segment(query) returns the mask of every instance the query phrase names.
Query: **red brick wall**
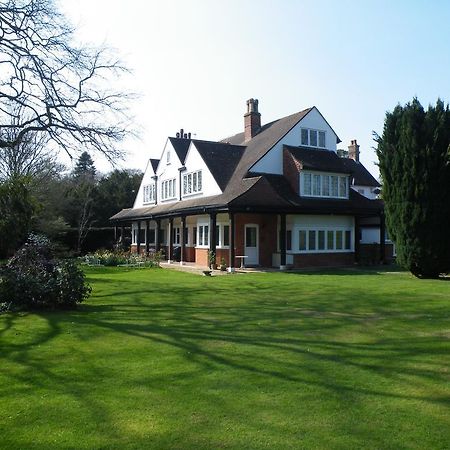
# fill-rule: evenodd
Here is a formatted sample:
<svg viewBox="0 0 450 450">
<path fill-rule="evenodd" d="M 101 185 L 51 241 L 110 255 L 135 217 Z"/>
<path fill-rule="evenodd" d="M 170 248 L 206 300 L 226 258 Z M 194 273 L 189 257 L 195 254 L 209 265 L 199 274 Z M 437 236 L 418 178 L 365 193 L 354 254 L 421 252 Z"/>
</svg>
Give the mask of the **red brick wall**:
<svg viewBox="0 0 450 450">
<path fill-rule="evenodd" d="M 272 263 L 272 253 L 276 252 L 277 242 L 277 215 L 261 214 L 243 214 L 239 213 L 235 215 L 235 232 L 236 236 L 235 241 L 235 255 L 244 255 L 245 224 L 257 224 L 259 227 L 259 265 L 265 267 L 271 267 Z"/>
<path fill-rule="evenodd" d="M 201 266 L 207 267 L 209 266 L 208 255 L 208 249 L 204 248 L 196 248 L 195 251 L 195 261 L 196 265 Z"/>
<path fill-rule="evenodd" d="M 299 176 L 300 166 L 299 162 L 295 159 L 289 151 L 283 148 L 283 173 L 289 183 L 295 192 L 299 195 Z"/>
<path fill-rule="evenodd" d="M 350 266 L 354 264 L 355 260 L 354 253 L 323 253 L 317 254 L 311 253 L 313 254 L 298 254 L 294 255 L 294 268 L 323 267 L 327 267 Z"/>
</svg>

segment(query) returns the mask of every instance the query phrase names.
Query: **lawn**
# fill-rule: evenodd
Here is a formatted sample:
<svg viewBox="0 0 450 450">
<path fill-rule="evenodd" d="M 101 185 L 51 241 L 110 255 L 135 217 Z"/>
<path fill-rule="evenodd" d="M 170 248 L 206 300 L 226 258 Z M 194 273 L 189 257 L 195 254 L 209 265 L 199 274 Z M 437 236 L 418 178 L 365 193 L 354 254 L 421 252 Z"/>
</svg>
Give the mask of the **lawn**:
<svg viewBox="0 0 450 450">
<path fill-rule="evenodd" d="M 335 271 L 308 274 L 270 273 L 206 277 L 160 269 L 88 268 L 88 276 L 94 292 L 90 299 L 76 311 L 0 315 L 0 449 L 248 449 L 449 449 L 450 445 L 450 281 L 418 280 L 405 273 L 393 271 Z"/>
</svg>

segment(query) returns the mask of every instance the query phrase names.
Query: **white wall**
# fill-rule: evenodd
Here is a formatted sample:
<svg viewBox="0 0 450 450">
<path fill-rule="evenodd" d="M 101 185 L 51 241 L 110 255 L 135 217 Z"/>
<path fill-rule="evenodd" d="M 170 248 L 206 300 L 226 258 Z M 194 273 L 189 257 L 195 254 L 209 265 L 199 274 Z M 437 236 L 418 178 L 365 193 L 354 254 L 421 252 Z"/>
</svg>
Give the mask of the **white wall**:
<svg viewBox="0 0 450 450">
<path fill-rule="evenodd" d="M 251 171 L 265 173 L 283 174 L 283 145 L 301 146 L 301 128 L 308 128 L 326 131 L 326 149 L 336 152 L 337 146 L 337 136 L 316 108 L 314 108 L 262 158 L 251 168 Z"/>
<path fill-rule="evenodd" d="M 158 204 L 163 204 L 172 202 L 179 201 L 179 169 L 182 165 L 169 139 L 167 139 L 166 144 L 162 153 L 159 165 L 157 171 L 156 175 L 158 176 L 157 196 L 157 200 Z M 175 198 L 167 200 L 162 200 L 162 187 L 162 182 L 171 179 L 176 179 L 176 194 Z M 170 161 L 171 162 L 167 163 L 167 152 L 170 152 Z"/>
<path fill-rule="evenodd" d="M 221 190 L 195 146 L 195 142 L 191 142 L 185 161 L 186 170 L 182 173 L 185 174 L 199 170 L 202 170 L 202 192 L 190 194 L 183 196 L 183 200 L 192 198 L 212 196 L 222 194 Z"/>
<path fill-rule="evenodd" d="M 144 173 L 140 186 L 133 205 L 133 208 L 140 208 L 144 206 L 143 199 L 143 186 L 154 183 L 154 179 L 153 181 L 152 178 L 155 174 L 151 163 L 150 160 L 147 162 L 147 166 Z M 154 202 L 150 203 L 146 203 L 145 206 L 154 204 Z"/>
</svg>

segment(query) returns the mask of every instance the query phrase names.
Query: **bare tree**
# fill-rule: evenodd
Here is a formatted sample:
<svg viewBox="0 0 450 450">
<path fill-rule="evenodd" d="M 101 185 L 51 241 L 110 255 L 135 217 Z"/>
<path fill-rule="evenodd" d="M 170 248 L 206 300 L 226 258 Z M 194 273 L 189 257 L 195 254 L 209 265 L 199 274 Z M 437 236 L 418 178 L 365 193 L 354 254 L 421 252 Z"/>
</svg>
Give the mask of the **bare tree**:
<svg viewBox="0 0 450 450">
<path fill-rule="evenodd" d="M 42 133 L 66 151 L 69 155 L 83 146 L 101 153 L 111 161 L 123 155 L 116 145 L 128 134 L 129 121 L 125 104 L 132 95 L 108 89 L 108 80 L 126 71 L 122 64 L 111 56 L 107 48 L 96 49 L 74 45 L 74 29 L 69 26 L 65 18 L 57 9 L 53 0 L 9 0 L 0 4 L 0 148 L 17 148 L 31 132 Z"/>
</svg>

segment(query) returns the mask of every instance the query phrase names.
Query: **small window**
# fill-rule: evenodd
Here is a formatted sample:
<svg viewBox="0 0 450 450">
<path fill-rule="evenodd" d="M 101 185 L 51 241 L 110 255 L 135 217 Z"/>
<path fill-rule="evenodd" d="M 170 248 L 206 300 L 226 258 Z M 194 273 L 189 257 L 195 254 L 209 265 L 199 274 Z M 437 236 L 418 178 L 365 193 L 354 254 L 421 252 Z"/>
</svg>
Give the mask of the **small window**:
<svg viewBox="0 0 450 450">
<path fill-rule="evenodd" d="M 169 164 L 170 164 L 171 154 L 170 155 L 170 150 L 168 150 L 166 156 L 166 163 Z"/>
<path fill-rule="evenodd" d="M 343 233 L 341 230 L 337 230 L 336 233 L 336 247 L 335 245 L 336 250 L 342 250 L 343 248 Z"/>
<path fill-rule="evenodd" d="M 224 225 L 223 228 L 223 246 L 229 246 L 230 244 L 230 226 L 228 225 Z"/>
<path fill-rule="evenodd" d="M 311 174 L 309 173 L 304 173 L 303 176 L 303 180 L 304 184 L 303 189 L 303 194 L 306 195 L 311 195 Z"/>
<path fill-rule="evenodd" d="M 318 144 L 317 133 L 318 135 L 317 130 L 310 130 L 310 146 L 315 147 L 317 147 Z"/>
<path fill-rule="evenodd" d="M 286 230 L 286 249 L 287 251 L 291 251 L 292 249 L 292 231 L 290 230 Z"/>
<path fill-rule="evenodd" d="M 338 197 L 338 177 L 336 176 L 331 176 L 331 196 L 334 197 Z"/>
<path fill-rule="evenodd" d="M 319 230 L 318 233 L 318 250 L 325 250 L 325 231 L 323 230 Z"/>
<path fill-rule="evenodd" d="M 325 148 L 325 132 L 323 131 L 319 131 L 318 136 L 319 134 L 319 144 L 318 146 L 322 148 Z"/>
<path fill-rule="evenodd" d="M 350 230 L 346 230 L 345 233 L 345 249 L 347 250 L 351 250 L 351 232 Z"/>
<path fill-rule="evenodd" d="M 316 231 L 314 230 L 310 230 L 308 234 L 308 249 L 311 250 L 316 250 Z"/>
<path fill-rule="evenodd" d="M 347 197 L 347 177 L 339 177 L 339 196 L 344 198 Z"/>
<path fill-rule="evenodd" d="M 299 233 L 299 250 L 301 250 L 305 251 L 306 249 L 306 230 L 300 230 Z"/>
<path fill-rule="evenodd" d="M 328 231 L 327 232 L 327 249 L 329 250 L 333 250 L 334 248 L 334 231 L 330 230 Z"/>
<path fill-rule="evenodd" d="M 314 174 L 313 177 L 313 195 L 316 196 L 320 196 L 321 192 L 321 176 L 316 174 Z"/>
<path fill-rule="evenodd" d="M 327 175 L 322 175 L 322 196 L 329 196 L 330 194 L 330 177 Z"/>
<path fill-rule="evenodd" d="M 306 129 L 301 129 L 301 144 L 307 146 L 309 145 L 308 134 L 308 130 Z"/>
</svg>

